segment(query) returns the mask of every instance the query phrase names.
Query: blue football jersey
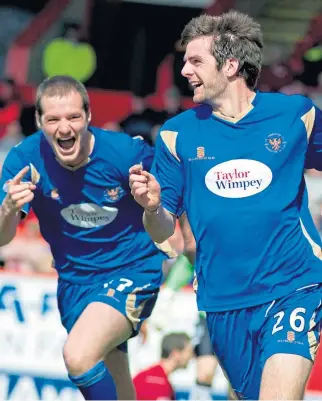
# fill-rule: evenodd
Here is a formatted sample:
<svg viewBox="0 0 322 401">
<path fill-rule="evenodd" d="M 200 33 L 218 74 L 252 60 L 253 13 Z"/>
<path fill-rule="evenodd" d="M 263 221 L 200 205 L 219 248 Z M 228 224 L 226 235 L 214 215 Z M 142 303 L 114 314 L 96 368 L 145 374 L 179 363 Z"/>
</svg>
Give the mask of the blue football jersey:
<svg viewBox="0 0 322 401">
<path fill-rule="evenodd" d="M 202 105 L 178 115 L 164 124 L 158 136 L 153 171 L 162 186 L 162 205 L 172 213 L 180 215 L 185 209 L 197 243 L 196 271 L 198 282 L 198 306 L 206 311 L 225 311 L 258 305 L 278 298 L 306 285 L 322 282 L 321 242 L 308 209 L 308 201 L 303 173 L 305 168 L 322 169 L 322 112 L 313 105 L 311 100 L 300 95 L 290 96 L 279 94 L 257 92 L 251 106 L 241 115 L 235 118 L 228 118 L 213 111 L 208 105 Z"/>
<path fill-rule="evenodd" d="M 141 139 L 134 139 L 125 134 L 112 132 L 90 127 L 90 131 L 95 135 L 94 148 L 86 164 L 76 169 L 64 167 L 57 161 L 51 148 L 41 131 L 30 136 L 10 151 L 3 166 L 0 186 L 1 203 L 6 195 L 7 183 L 25 166 L 31 167 L 24 181 L 31 181 L 36 184 L 35 196 L 31 204 L 25 205 L 23 211 L 27 214 L 31 206 L 39 220 L 41 233 L 50 246 L 54 259 L 54 263 L 60 277 L 68 282 L 83 283 L 91 279 L 100 278 L 98 274 L 117 269 L 136 269 L 138 273 L 152 273 L 161 268 L 161 264 L 151 267 L 147 261 L 150 256 L 158 255 L 160 252 L 144 229 L 142 221 L 143 210 L 135 201 L 131 194 L 128 182 L 129 169 L 132 165 L 140 163 L 149 171 L 155 151 Z"/>
</svg>

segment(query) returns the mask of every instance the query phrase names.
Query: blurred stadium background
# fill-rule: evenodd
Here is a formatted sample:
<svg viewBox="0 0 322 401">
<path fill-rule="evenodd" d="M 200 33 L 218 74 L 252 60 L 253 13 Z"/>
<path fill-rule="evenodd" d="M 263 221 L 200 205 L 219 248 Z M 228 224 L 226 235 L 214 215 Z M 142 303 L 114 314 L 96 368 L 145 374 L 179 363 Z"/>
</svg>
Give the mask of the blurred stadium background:
<svg viewBox="0 0 322 401">
<path fill-rule="evenodd" d="M 35 88 L 45 77 L 58 74 L 69 74 L 82 81 L 88 89 L 92 106 L 92 124 L 134 135 L 140 134 L 153 143 L 158 128 L 166 119 L 191 106 L 188 87 L 180 75 L 183 53 L 178 40 L 183 27 L 192 17 L 204 12 L 216 15 L 234 8 L 248 13 L 257 18 L 262 25 L 265 40 L 264 65 L 259 85 L 260 90 L 303 94 L 312 98 L 318 106 L 322 108 L 322 0 L 32 0 L 0 0 L 0 166 L 10 148 L 35 131 L 33 105 Z M 61 354 L 65 333 L 60 324 L 55 301 L 56 279 L 49 247 L 41 237 L 36 218 L 32 214 L 22 223 L 15 241 L 0 249 L 0 322 L 0 399 L 49 400 L 77 400 L 82 398 L 68 381 Z M 130 341 L 131 366 L 133 374 L 159 359 L 159 347 L 161 335 L 149 326 L 147 336 L 141 335 Z M 185 330 L 192 336 L 197 315 L 193 292 L 189 287 L 178 294 L 171 312 L 168 331 Z M 306 171 L 306 178 L 309 189 L 310 205 L 314 220 L 321 233 L 322 175 L 315 171 Z M 174 373 L 171 378 L 177 392 L 177 399 L 188 399 L 195 375 L 195 365 L 193 360 L 187 370 Z M 322 399 L 322 364 L 320 355 L 307 389 L 306 398 Z M 227 384 L 221 371 L 217 373 L 213 385 L 213 394 L 215 399 L 225 399 Z"/>
</svg>

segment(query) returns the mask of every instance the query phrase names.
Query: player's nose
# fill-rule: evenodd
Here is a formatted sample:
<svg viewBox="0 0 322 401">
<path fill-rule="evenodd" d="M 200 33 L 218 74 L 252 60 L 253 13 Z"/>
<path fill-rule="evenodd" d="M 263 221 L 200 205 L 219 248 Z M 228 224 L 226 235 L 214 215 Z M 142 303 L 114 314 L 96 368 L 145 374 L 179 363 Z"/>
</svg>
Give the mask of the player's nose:
<svg viewBox="0 0 322 401">
<path fill-rule="evenodd" d="M 190 63 L 186 62 L 183 67 L 181 71 L 181 75 L 185 77 L 186 78 L 192 75 L 193 73 L 193 71 Z"/>
<path fill-rule="evenodd" d="M 70 121 L 64 121 L 64 120 L 60 122 L 59 127 L 59 132 L 62 134 L 69 134 L 71 130 L 71 128 L 69 122 Z"/>
</svg>

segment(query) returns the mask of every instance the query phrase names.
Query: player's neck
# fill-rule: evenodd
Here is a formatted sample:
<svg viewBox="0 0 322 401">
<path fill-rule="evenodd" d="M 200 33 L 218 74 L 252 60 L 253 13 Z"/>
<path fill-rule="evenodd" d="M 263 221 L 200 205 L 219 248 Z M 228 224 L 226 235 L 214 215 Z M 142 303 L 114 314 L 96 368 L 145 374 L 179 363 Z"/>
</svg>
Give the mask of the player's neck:
<svg viewBox="0 0 322 401">
<path fill-rule="evenodd" d="M 167 376 L 172 373 L 172 372 L 176 370 L 176 364 L 170 359 L 161 359 L 160 364 Z"/>
<path fill-rule="evenodd" d="M 252 103 L 255 97 L 256 93 L 252 90 L 250 90 L 247 86 L 242 84 L 238 85 L 232 85 L 226 89 L 226 91 L 218 98 L 217 98 L 213 104 L 213 108 L 214 112 L 230 118 L 236 118 L 249 110 Z"/>
</svg>

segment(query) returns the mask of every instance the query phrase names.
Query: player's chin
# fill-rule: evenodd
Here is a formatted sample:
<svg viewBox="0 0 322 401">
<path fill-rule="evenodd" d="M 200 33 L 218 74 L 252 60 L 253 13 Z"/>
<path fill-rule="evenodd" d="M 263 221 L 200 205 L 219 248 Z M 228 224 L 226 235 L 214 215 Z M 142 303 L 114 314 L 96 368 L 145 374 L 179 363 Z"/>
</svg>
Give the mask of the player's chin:
<svg viewBox="0 0 322 401">
<path fill-rule="evenodd" d="M 58 146 L 56 146 L 55 149 L 56 158 L 58 159 L 60 163 L 71 166 L 76 165 L 79 158 L 79 150 L 77 146 L 73 146 L 73 148 L 66 150 L 68 149 L 62 149 Z"/>
<path fill-rule="evenodd" d="M 196 103 L 203 103 L 205 100 L 205 96 L 204 96 L 200 94 L 194 94 L 193 98 L 193 102 Z"/>
<path fill-rule="evenodd" d="M 193 96 L 193 101 L 196 103 L 202 103 L 205 99 L 204 93 L 203 86 L 195 88 Z"/>
</svg>

